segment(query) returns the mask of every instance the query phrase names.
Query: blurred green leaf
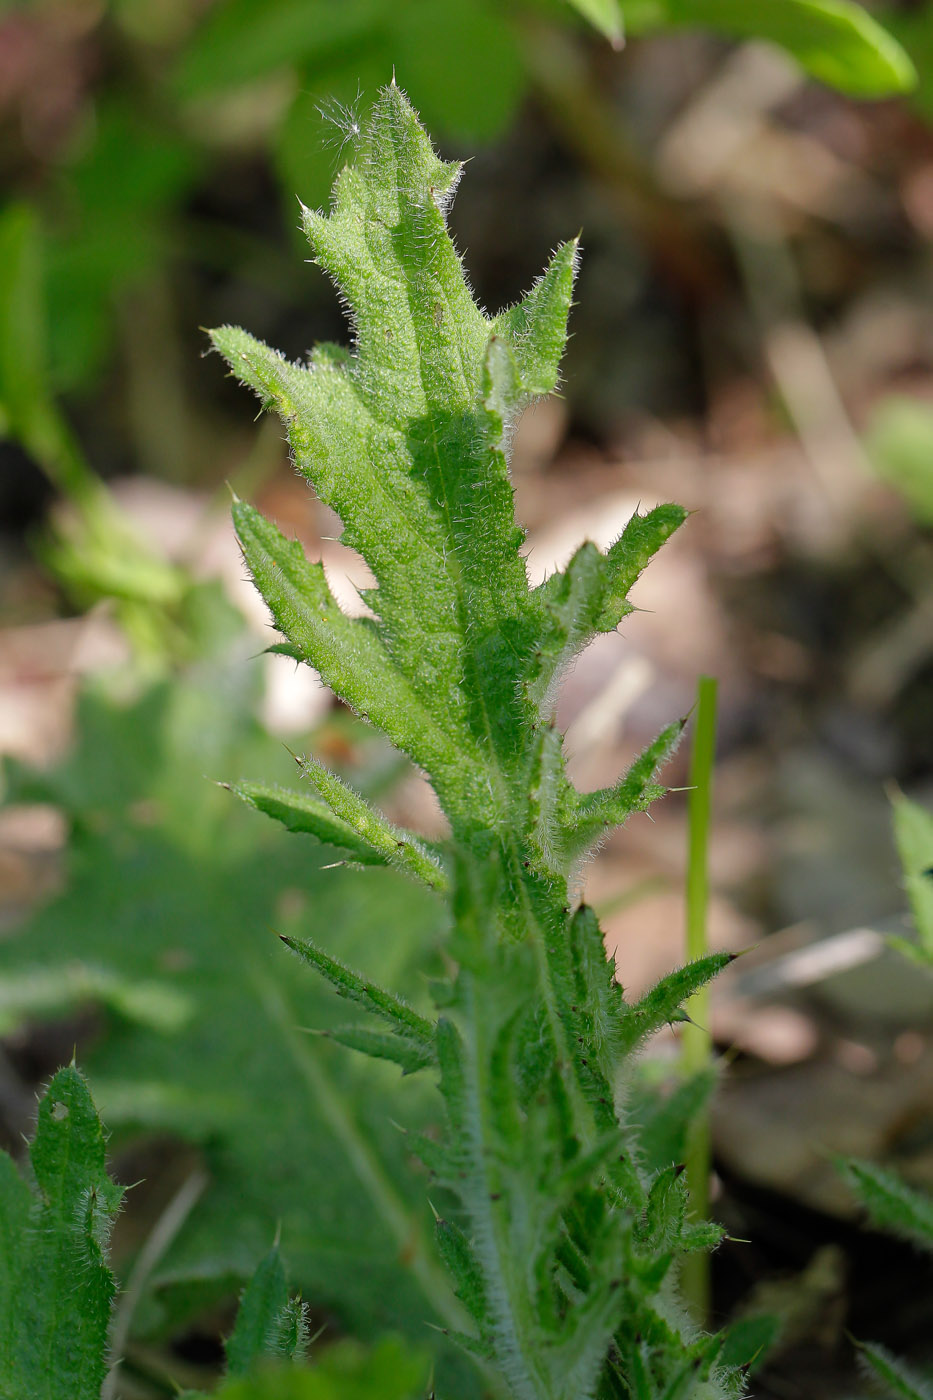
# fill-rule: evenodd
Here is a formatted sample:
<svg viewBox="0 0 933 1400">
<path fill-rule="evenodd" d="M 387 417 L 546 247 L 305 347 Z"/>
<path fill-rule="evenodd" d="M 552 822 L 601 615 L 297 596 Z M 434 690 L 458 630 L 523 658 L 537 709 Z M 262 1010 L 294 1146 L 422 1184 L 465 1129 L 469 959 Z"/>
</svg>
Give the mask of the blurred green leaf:
<svg viewBox="0 0 933 1400">
<path fill-rule="evenodd" d="M 933 121 L 933 2 L 921 0 L 916 4 L 906 7 L 891 8 L 886 4 L 880 13 L 880 19 L 906 50 L 915 66 L 918 76 L 918 84 L 911 97 L 912 103 L 929 121 Z"/>
<path fill-rule="evenodd" d="M 36 969 L 7 974 L 0 986 L 0 1035 L 8 1034 L 27 1020 L 46 1019 L 82 1004 L 95 1002 L 105 1006 L 126 1019 L 167 1034 L 177 1032 L 191 1013 L 190 1001 L 164 982 L 127 979 L 110 970 L 75 961 L 58 968 Z"/>
<path fill-rule="evenodd" d="M 260 1262 L 242 1294 L 233 1331 L 225 1344 L 228 1374 L 235 1377 L 249 1374 L 261 1359 L 283 1355 L 280 1343 L 281 1320 L 288 1314 L 290 1303 L 285 1270 L 278 1248 L 275 1244 L 272 1249 Z"/>
<path fill-rule="evenodd" d="M 854 1159 L 843 1159 L 838 1162 L 839 1168 L 867 1213 L 872 1226 L 906 1239 L 928 1253 L 933 1253 L 933 1198 L 910 1187 L 897 1174 L 871 1162 Z"/>
<path fill-rule="evenodd" d="M 888 1394 L 903 1400 L 933 1400 L 933 1387 L 883 1347 L 870 1343 L 858 1343 L 860 1356 L 865 1372 Z"/>
<path fill-rule="evenodd" d="M 778 1340 L 782 1329 L 782 1319 L 774 1314 L 759 1312 L 737 1318 L 725 1330 L 720 1361 L 723 1366 L 743 1366 L 752 1371 L 759 1369 Z"/>
<path fill-rule="evenodd" d="M 719 1077 L 716 1065 L 711 1065 L 682 1080 L 665 1096 L 650 1079 L 633 1084 L 631 1108 L 634 1119 L 641 1125 L 640 1142 L 645 1168 L 651 1173 L 685 1161 L 688 1138 L 693 1127 L 707 1111 Z"/>
<path fill-rule="evenodd" d="M 386 1337 L 368 1352 L 351 1342 L 342 1341 L 323 1350 L 312 1367 L 279 1366 L 262 1369 L 248 1377 L 231 1379 L 214 1392 L 215 1400 L 422 1400 L 426 1392 L 428 1368 L 424 1354 L 397 1340 Z"/>
<path fill-rule="evenodd" d="M 46 562 L 78 602 L 89 604 L 105 597 L 141 603 L 145 613 L 154 618 L 153 606 L 180 604 L 183 586 L 180 573 L 142 545 L 99 478 L 88 465 L 55 400 L 46 353 L 47 312 L 43 286 L 44 243 L 35 211 L 26 205 L 13 204 L 0 213 L 0 433 L 18 440 L 75 509 L 40 546 Z M 108 314 L 104 308 L 97 307 L 94 315 Z"/>
<path fill-rule="evenodd" d="M 36 212 L 26 204 L 9 204 L 0 215 L 0 434 L 17 439 L 60 488 L 85 501 L 95 490 L 69 430 L 56 405 L 50 383 L 46 339 L 46 311 L 43 287 L 43 241 Z"/>
<path fill-rule="evenodd" d="M 624 32 L 619 0 L 567 0 L 571 5 L 615 46 L 621 46 Z"/>
<path fill-rule="evenodd" d="M 50 359 L 57 390 L 82 386 L 93 380 L 108 352 L 115 327 L 114 300 L 166 261 L 170 248 L 169 224 L 182 198 L 197 174 L 201 159 L 195 143 L 173 130 L 170 124 L 126 100 L 112 100 L 99 105 L 94 139 L 64 172 L 56 217 L 49 221 L 47 289 L 49 302 L 55 313 L 50 326 Z"/>
<path fill-rule="evenodd" d="M 892 35 L 859 5 L 847 0 L 729 0 L 626 0 L 624 11 L 627 27 L 633 32 L 670 27 L 702 27 L 735 38 L 771 40 L 786 49 L 810 75 L 855 97 L 877 98 L 911 90 L 916 81 L 916 71 L 907 53 Z"/>
<path fill-rule="evenodd" d="M 105 1013 L 87 1060 L 91 1083 L 100 1081 L 110 1124 L 123 1140 L 154 1127 L 199 1145 L 212 1181 L 158 1270 L 138 1317 L 147 1334 L 166 1329 L 243 1283 L 280 1225 L 282 1243 L 304 1297 L 365 1337 L 394 1327 L 420 1339 L 447 1295 L 422 1236 L 422 1188 L 408 1165 L 404 1137 L 386 1120 L 385 1097 L 391 1088 L 395 1117 L 421 1127 L 432 1121 L 433 1088 L 401 1078 L 396 1067 L 359 1061 L 298 1028 L 337 1026 L 347 1014 L 315 979 L 299 979 L 273 928 L 302 937 L 326 928 L 328 941 L 352 962 L 419 1003 L 427 997 L 420 969 L 432 970 L 439 914 L 432 898 L 392 871 L 322 870 L 334 858 L 245 807 L 211 780 L 219 776 L 291 776 L 293 760 L 251 720 L 256 664 L 232 663 L 193 670 L 175 684 L 155 687 L 127 706 L 98 688 L 83 698 L 76 748 L 58 769 L 37 777 L 16 773 L 13 796 L 58 801 L 72 823 L 66 889 L 0 945 L 0 976 L 48 975 L 79 960 L 133 986 L 166 986 L 191 1012 L 175 1030 Z M 469 1363 L 449 1362 L 460 1394 L 473 1395 Z"/>
<path fill-rule="evenodd" d="M 342 53 L 331 60 L 300 69 L 298 91 L 275 136 L 275 160 L 290 225 L 305 257 L 308 245 L 300 226 L 297 198 L 310 208 L 327 207 L 335 172 L 349 154 L 354 141 L 354 126 L 363 92 L 374 91 L 386 78 L 387 39 L 377 30 L 348 53 Z"/>
<path fill-rule="evenodd" d="M 175 89 L 184 98 L 239 85 L 284 67 L 298 67 L 313 59 L 318 64 L 340 58 L 344 51 L 380 25 L 387 11 L 385 0 L 340 0 L 339 5 L 327 0 L 231 0 L 213 5 L 183 54 L 175 76 Z"/>
<path fill-rule="evenodd" d="M 41 290 L 41 261 L 38 220 L 33 210 L 26 204 L 10 204 L 0 213 L 0 399 L 8 431 L 21 434 L 35 417 L 47 409 L 49 398 L 47 379 L 45 332 Z"/>
<path fill-rule="evenodd" d="M 895 838 L 904 875 L 904 882 L 920 945 L 906 944 L 914 956 L 919 952 L 925 963 L 933 965 L 933 814 L 901 795 L 896 795 L 893 800 Z"/>
<path fill-rule="evenodd" d="M 409 0 L 393 14 L 392 39 L 398 75 L 427 126 L 438 136 L 476 144 L 493 139 L 510 123 L 525 87 L 525 75 L 516 37 L 502 6 L 482 0 Z"/>
<path fill-rule="evenodd" d="M 866 436 L 866 447 L 870 458 L 878 473 L 902 494 L 919 523 L 927 525 L 933 524 L 933 408 L 917 400 L 899 396 L 891 396 L 880 403 L 874 412 Z"/>
</svg>

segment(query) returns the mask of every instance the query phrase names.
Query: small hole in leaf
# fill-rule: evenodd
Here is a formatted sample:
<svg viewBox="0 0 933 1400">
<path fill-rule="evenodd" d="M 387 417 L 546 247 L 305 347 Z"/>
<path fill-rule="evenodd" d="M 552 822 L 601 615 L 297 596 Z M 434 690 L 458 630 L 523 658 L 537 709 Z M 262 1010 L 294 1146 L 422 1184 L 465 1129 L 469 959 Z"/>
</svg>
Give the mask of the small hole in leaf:
<svg viewBox="0 0 933 1400">
<path fill-rule="evenodd" d="M 62 1102 L 56 1102 L 51 1109 L 51 1115 L 54 1121 L 61 1121 L 67 1118 L 69 1114 L 69 1109 L 68 1105 Z"/>
</svg>

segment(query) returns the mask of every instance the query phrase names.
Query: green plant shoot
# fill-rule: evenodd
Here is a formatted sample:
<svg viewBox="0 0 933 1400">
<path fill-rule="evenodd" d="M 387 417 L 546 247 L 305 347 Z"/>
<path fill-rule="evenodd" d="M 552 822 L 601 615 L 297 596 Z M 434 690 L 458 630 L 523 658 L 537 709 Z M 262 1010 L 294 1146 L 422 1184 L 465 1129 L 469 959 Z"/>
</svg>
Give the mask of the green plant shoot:
<svg viewBox="0 0 933 1400">
<path fill-rule="evenodd" d="M 680 738 L 682 722 L 668 726 L 618 783 L 584 794 L 569 782 L 553 711 L 563 671 L 598 632 L 612 632 L 633 609 L 626 596 L 647 562 L 684 519 L 683 509 L 667 504 L 634 518 L 606 553 L 585 542 L 562 571 L 529 588 L 508 473 L 509 444 L 521 410 L 557 385 L 578 254 L 576 239 L 561 246 L 526 298 L 494 318 L 476 306 L 445 221 L 463 167 L 440 159 L 395 83 L 383 90 L 362 132 L 355 158 L 337 177 L 330 215 L 304 209 L 304 226 L 316 261 L 334 281 L 354 327 L 352 349 L 319 344 L 306 363 L 292 363 L 238 328 L 216 329 L 211 338 L 234 372 L 285 423 L 296 466 L 343 522 L 343 541 L 365 557 L 377 581 L 363 596 L 373 616 L 353 619 L 339 609 L 322 568 L 246 502 L 236 501 L 233 517 L 247 564 L 291 655 L 314 666 L 329 686 L 429 776 L 450 825 L 450 837 L 440 853 L 394 826 L 318 763 L 307 772 L 351 848 L 369 844 L 378 864 L 388 858 L 450 903 L 452 978 L 434 989 L 438 1015 L 426 1018 L 320 948 L 292 938 L 285 942 L 370 1019 L 341 1036 L 357 1049 L 436 1076 L 446 1112 L 446 1134 L 412 1145 L 459 1206 L 437 1222 L 437 1245 L 473 1326 L 458 1338 L 516 1400 L 570 1400 L 622 1396 L 645 1400 L 698 1400 L 740 1393 L 741 1375 L 720 1362 L 721 1340 L 698 1332 L 675 1297 L 678 1260 L 717 1241 L 719 1229 L 686 1219 L 686 1191 L 677 1165 L 647 1170 L 626 1107 L 627 1070 L 635 1050 L 728 961 L 728 954 L 708 955 L 669 975 L 635 1004 L 624 1000 L 593 912 L 578 900 L 580 864 L 606 833 L 661 794 L 656 774 Z M 316 797 L 242 793 L 293 828 L 325 831 Z"/>
<path fill-rule="evenodd" d="M 36 1134 L 30 1150 L 31 1183 L 23 1178 L 7 1154 L 0 1154 L 0 1395 L 3 1400 L 98 1400 L 107 1369 L 107 1337 L 115 1285 L 107 1260 L 107 1241 L 123 1192 L 105 1173 L 105 1137 L 83 1078 L 73 1065 L 57 1072 L 40 1103 Z"/>
</svg>

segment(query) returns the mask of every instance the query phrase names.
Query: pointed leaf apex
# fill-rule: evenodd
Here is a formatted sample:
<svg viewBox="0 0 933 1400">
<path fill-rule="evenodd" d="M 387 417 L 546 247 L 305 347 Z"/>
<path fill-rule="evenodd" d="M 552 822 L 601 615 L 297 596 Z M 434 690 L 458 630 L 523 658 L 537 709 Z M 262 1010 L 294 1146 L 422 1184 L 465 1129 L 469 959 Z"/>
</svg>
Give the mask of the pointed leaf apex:
<svg viewBox="0 0 933 1400">
<path fill-rule="evenodd" d="M 555 251 L 547 268 L 522 301 L 497 317 L 493 324 L 493 332 L 507 340 L 515 356 L 524 393 L 531 398 L 552 392 L 557 385 L 560 360 L 566 343 L 567 325 L 578 258 L 579 239 L 574 238 L 560 245 Z"/>
</svg>

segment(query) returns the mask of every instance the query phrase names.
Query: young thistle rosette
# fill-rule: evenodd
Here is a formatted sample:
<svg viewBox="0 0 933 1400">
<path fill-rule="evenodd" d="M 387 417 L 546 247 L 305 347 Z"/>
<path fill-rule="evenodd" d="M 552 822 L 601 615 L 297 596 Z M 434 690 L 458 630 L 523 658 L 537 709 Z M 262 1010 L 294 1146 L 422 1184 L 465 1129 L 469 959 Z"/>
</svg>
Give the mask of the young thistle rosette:
<svg viewBox="0 0 933 1400">
<path fill-rule="evenodd" d="M 474 1328 L 459 1339 L 521 1400 L 573 1400 L 619 1396 L 664 1400 L 736 1395 L 740 1374 L 720 1364 L 720 1340 L 696 1333 L 675 1300 L 676 1260 L 716 1242 L 717 1229 L 688 1221 L 678 1168 L 647 1172 L 619 1090 L 630 1055 L 727 961 L 716 954 L 673 973 L 636 1004 L 623 999 L 592 911 L 570 897 L 579 863 L 604 834 L 660 794 L 655 774 L 680 738 L 681 723 L 667 728 L 616 786 L 581 795 L 568 780 L 552 711 L 562 671 L 597 633 L 612 631 L 631 610 L 626 595 L 649 559 L 685 518 L 673 504 L 636 516 L 606 553 L 585 542 L 562 571 L 529 588 L 508 473 L 509 438 L 523 408 L 556 386 L 577 259 L 576 239 L 561 246 L 526 298 L 492 319 L 474 301 L 445 220 L 463 167 L 439 159 L 407 100 L 394 84 L 381 91 L 353 159 L 336 178 L 331 214 L 302 211 L 314 259 L 333 279 L 353 324 L 353 349 L 320 344 L 305 364 L 293 364 L 240 329 L 224 327 L 211 338 L 236 375 L 285 421 L 295 465 L 343 522 L 342 540 L 366 558 L 377 584 L 364 595 L 373 617 L 348 618 L 337 605 L 322 568 L 248 504 L 235 502 L 234 519 L 246 562 L 291 655 L 314 666 L 329 686 L 427 773 L 451 826 L 442 851 L 396 828 L 326 768 L 307 765 L 319 797 L 242 785 L 239 794 L 295 829 L 316 833 L 375 863 L 394 864 L 450 901 L 457 974 L 437 992 L 438 1018 L 429 1020 L 309 943 L 286 940 L 303 958 L 383 1024 L 350 1027 L 338 1037 L 360 1050 L 438 1074 L 449 1129 L 443 1143 L 418 1142 L 426 1166 L 460 1203 L 459 1219 L 437 1222 L 438 1246 Z"/>
</svg>

